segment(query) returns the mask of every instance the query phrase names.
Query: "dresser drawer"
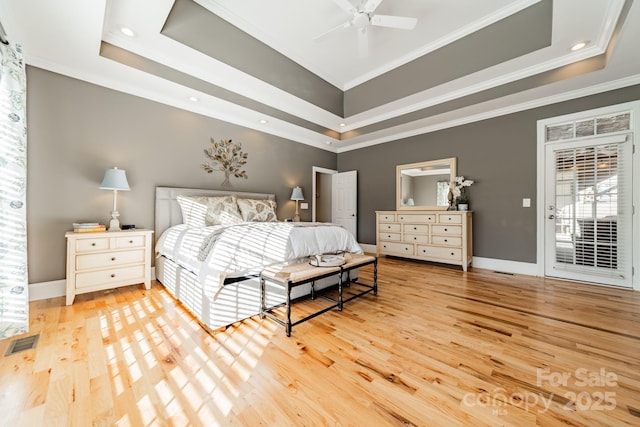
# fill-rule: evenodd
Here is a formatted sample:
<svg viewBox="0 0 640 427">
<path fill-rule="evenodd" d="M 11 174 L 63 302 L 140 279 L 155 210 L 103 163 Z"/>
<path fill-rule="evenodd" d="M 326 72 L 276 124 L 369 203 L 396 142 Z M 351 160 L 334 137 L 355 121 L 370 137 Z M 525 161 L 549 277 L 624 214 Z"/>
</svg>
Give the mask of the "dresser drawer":
<svg viewBox="0 0 640 427">
<path fill-rule="evenodd" d="M 428 235 L 424 234 L 405 234 L 403 240 L 406 243 L 429 243 Z"/>
<path fill-rule="evenodd" d="M 98 238 L 76 239 L 76 251 L 79 252 L 96 251 L 101 250 L 105 250 L 109 248 L 109 238 L 106 237 L 102 238 Z"/>
<path fill-rule="evenodd" d="M 454 214 L 439 214 L 438 217 L 438 222 L 442 224 L 461 224 L 462 222 L 462 215 Z"/>
<path fill-rule="evenodd" d="M 391 222 L 395 222 L 396 220 L 396 218 L 395 214 L 379 214 L 379 221 Z"/>
<path fill-rule="evenodd" d="M 447 235 L 452 235 L 461 236 L 462 234 L 462 227 L 453 225 L 452 226 L 446 225 L 436 225 L 432 227 L 432 234 Z"/>
<path fill-rule="evenodd" d="M 450 248 L 430 246 L 417 246 L 417 256 L 422 257 L 437 258 L 445 260 L 458 261 L 462 260 L 462 250 L 459 248 Z"/>
<path fill-rule="evenodd" d="M 117 268 L 101 271 L 97 271 L 81 273 L 76 274 L 76 287 L 81 288 L 98 286 L 110 284 L 115 284 L 124 281 L 134 283 L 133 279 L 137 279 L 141 282 L 143 282 L 145 278 L 144 269 L 145 271 L 145 265 L 136 265 L 134 266 Z"/>
<path fill-rule="evenodd" d="M 405 233 L 418 234 L 428 234 L 429 232 L 429 227 L 428 225 L 416 224 L 403 224 L 404 230 Z"/>
<path fill-rule="evenodd" d="M 414 245 L 410 244 L 385 242 L 380 244 L 381 247 L 379 252 L 387 254 L 407 255 L 414 256 Z"/>
<path fill-rule="evenodd" d="M 462 239 L 461 237 L 449 236 L 445 236 L 436 235 L 432 236 L 432 241 L 431 243 L 440 245 L 455 246 L 461 246 L 462 244 Z"/>
<path fill-rule="evenodd" d="M 398 233 L 402 230 L 400 224 L 396 223 L 382 223 L 380 224 L 379 225 L 379 231 L 384 232 L 394 232 Z"/>
<path fill-rule="evenodd" d="M 400 240 L 400 233 L 395 233 L 381 232 L 380 235 L 380 240 L 387 241 L 394 241 L 399 242 Z"/>
<path fill-rule="evenodd" d="M 113 249 L 117 249 L 137 247 L 143 247 L 145 244 L 145 236 L 137 236 L 119 237 L 114 239 L 115 245 L 114 243 Z"/>
<path fill-rule="evenodd" d="M 76 256 L 76 270 L 82 270 L 100 268 L 108 268 L 112 266 L 116 266 L 134 263 L 140 263 L 144 262 L 145 252 L 142 248 L 141 250 L 119 251 L 91 254 L 84 254 Z"/>
<path fill-rule="evenodd" d="M 436 214 L 398 214 L 398 221 L 405 223 L 436 223 Z"/>
</svg>

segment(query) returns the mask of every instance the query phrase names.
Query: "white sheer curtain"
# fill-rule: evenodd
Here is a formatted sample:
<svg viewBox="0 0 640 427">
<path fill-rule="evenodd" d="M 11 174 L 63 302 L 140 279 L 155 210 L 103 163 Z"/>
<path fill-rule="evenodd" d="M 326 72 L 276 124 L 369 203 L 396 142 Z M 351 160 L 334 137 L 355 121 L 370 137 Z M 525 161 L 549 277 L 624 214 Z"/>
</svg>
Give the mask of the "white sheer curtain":
<svg viewBox="0 0 640 427">
<path fill-rule="evenodd" d="M 27 332 L 29 323 L 28 304 L 26 209 L 26 157 L 27 139 L 26 116 L 26 74 L 20 45 L 0 43 L 0 237 L 0 339 Z"/>
</svg>

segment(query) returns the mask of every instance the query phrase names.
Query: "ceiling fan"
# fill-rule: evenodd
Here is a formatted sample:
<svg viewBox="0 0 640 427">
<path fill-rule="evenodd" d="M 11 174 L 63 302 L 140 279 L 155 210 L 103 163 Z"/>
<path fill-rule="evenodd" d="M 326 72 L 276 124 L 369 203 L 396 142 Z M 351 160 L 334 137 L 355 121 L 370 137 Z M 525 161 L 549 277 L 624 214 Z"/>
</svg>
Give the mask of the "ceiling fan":
<svg viewBox="0 0 640 427">
<path fill-rule="evenodd" d="M 320 41 L 334 32 L 352 27 L 359 29 L 361 33 L 366 33 L 367 27 L 372 26 L 388 27 L 390 28 L 410 30 L 414 28 L 417 22 L 417 18 L 386 15 L 374 14 L 375 9 L 379 6 L 382 0 L 364 0 L 359 8 L 354 7 L 348 0 L 333 0 L 335 4 L 352 16 L 349 20 L 315 37 L 313 41 Z"/>
</svg>

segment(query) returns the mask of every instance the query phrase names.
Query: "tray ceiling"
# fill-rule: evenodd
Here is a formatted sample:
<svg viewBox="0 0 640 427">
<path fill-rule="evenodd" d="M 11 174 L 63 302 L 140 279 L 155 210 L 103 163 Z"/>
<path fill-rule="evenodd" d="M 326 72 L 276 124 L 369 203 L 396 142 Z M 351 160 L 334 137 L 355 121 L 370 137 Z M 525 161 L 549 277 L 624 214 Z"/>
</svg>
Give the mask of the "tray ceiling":
<svg viewBox="0 0 640 427">
<path fill-rule="evenodd" d="M 629 0 L 482 0 L 383 0 L 372 14 L 417 17 L 416 27 L 410 30 L 374 26 L 341 28 L 317 40 L 317 36 L 353 18 L 342 7 L 362 8 L 359 0 L 145 0 L 59 1 L 53 2 L 0 0 L 0 16 L 10 39 L 22 44 L 28 64 L 334 152 L 350 150 L 541 105 L 640 83 L 640 57 L 634 44 L 640 37 L 640 5 Z M 581 40 L 588 45 L 575 53 L 569 48 Z M 120 31 L 124 26 L 135 32 L 131 38 Z"/>
</svg>

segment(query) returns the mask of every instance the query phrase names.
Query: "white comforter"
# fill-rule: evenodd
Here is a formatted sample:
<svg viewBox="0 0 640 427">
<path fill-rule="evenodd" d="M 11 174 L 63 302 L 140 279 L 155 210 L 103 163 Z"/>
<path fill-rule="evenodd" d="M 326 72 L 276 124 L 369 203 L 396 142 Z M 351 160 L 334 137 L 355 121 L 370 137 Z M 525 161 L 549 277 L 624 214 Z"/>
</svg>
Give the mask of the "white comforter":
<svg viewBox="0 0 640 427">
<path fill-rule="evenodd" d="M 250 222 L 231 226 L 217 226 L 197 228 L 180 225 L 172 227 L 163 233 L 156 246 L 156 253 L 170 258 L 183 267 L 199 275 L 205 295 L 215 298 L 224 284 L 225 279 L 259 272 L 266 266 L 290 261 L 303 257 L 341 251 L 353 253 L 363 253 L 353 235 L 338 225 L 325 223 Z"/>
</svg>

